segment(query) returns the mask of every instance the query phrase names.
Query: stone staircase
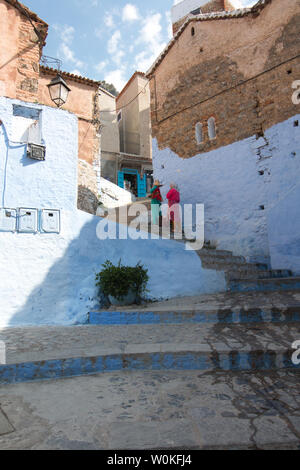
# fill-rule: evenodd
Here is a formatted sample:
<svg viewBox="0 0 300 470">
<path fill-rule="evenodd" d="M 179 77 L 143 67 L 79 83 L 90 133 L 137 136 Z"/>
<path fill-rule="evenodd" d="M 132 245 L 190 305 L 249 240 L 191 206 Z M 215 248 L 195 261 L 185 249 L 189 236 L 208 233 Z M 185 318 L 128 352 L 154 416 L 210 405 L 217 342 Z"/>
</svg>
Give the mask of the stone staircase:
<svg viewBox="0 0 300 470">
<path fill-rule="evenodd" d="M 204 269 L 210 269 L 218 271 L 223 271 L 227 282 L 228 290 L 232 292 L 268 291 L 300 289 L 300 277 L 293 276 L 292 271 L 283 269 L 281 270 L 270 270 L 268 265 L 260 263 L 248 263 L 245 258 L 241 256 L 235 256 L 229 251 L 219 250 L 210 248 L 208 243 L 202 250 L 198 250 L 197 253 Z"/>
<path fill-rule="evenodd" d="M 7 328 L 0 331 L 0 340 L 6 347 L 1 351 L 0 366 L 0 384 L 5 384 L 113 372 L 150 370 L 155 371 L 167 370 L 171 371 L 194 370 L 215 372 L 226 371 L 270 371 L 286 369 L 294 373 L 299 372 L 300 366 L 293 363 L 293 343 L 300 339 L 300 291 L 259 293 L 253 292 L 214 294 L 182 299 L 116 310 L 93 311 L 88 314 L 86 325 Z"/>
<path fill-rule="evenodd" d="M 133 307 L 113 308 L 88 312 L 85 325 L 8 328 L 0 330 L 0 384 L 6 384 L 39 380 L 52 379 L 119 371 L 173 371 L 194 370 L 215 372 L 272 371 L 286 369 L 292 373 L 299 373 L 300 367 L 292 359 L 295 352 L 292 345 L 300 339 L 300 280 L 287 270 L 271 270 L 268 265 L 260 263 L 248 263 L 243 256 L 234 256 L 230 251 L 218 250 L 207 243 L 197 253 L 204 269 L 220 271 L 225 273 L 229 292 L 168 300 Z"/>
<path fill-rule="evenodd" d="M 267 264 L 259 263 L 249 263 L 244 256 L 235 256 L 231 251 L 221 250 L 212 247 L 208 240 L 202 250 L 196 250 L 204 269 L 223 271 L 225 274 L 228 290 L 232 292 L 271 291 L 300 289 L 300 278 L 293 275 L 292 271 L 285 269 L 271 270 Z M 116 209 L 117 222 L 123 224 L 129 224 L 137 217 L 128 215 L 130 208 L 134 207 L 138 204 L 143 204 L 147 206 L 148 210 L 148 232 L 151 233 L 151 200 L 148 198 L 145 199 L 141 198 L 125 207 Z M 171 233 L 171 238 L 178 242 L 188 242 L 192 244 L 192 240 L 187 240 L 184 235 L 181 240 L 176 240 Z M 162 235 L 161 224 L 159 230 L 159 235 Z"/>
</svg>

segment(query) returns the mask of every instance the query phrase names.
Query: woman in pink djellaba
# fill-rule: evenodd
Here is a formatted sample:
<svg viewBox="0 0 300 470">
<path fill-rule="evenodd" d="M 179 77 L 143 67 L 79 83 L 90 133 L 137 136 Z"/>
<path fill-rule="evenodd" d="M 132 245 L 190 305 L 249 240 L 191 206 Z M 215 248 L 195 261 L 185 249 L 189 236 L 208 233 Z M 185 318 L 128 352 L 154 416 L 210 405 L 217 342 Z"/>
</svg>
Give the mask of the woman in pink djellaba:
<svg viewBox="0 0 300 470">
<path fill-rule="evenodd" d="M 181 231 L 181 227 L 180 204 L 179 206 L 180 200 L 180 194 L 177 187 L 174 183 L 170 183 L 170 189 L 166 196 L 168 203 L 169 208 L 168 209 L 168 221 L 170 222 L 171 228 L 172 231 L 179 232 Z"/>
</svg>

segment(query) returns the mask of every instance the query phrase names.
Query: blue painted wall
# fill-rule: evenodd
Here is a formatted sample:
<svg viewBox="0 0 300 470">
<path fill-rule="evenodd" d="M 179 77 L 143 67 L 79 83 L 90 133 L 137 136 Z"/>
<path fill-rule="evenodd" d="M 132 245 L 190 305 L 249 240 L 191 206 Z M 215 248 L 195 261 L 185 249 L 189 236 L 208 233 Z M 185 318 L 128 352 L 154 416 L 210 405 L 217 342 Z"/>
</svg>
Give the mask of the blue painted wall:
<svg viewBox="0 0 300 470">
<path fill-rule="evenodd" d="M 223 273 L 202 269 L 200 260 L 194 252 L 186 252 L 183 244 L 168 240 L 98 240 L 97 227 L 101 219 L 77 210 L 77 118 L 66 111 L 30 104 L 31 108 L 39 109 L 42 138 L 46 146 L 46 160 L 41 162 L 27 159 L 23 144 L 11 142 L 13 133 L 13 104 L 29 106 L 18 101 L 0 98 L 0 118 L 5 125 L 0 127 L 0 194 L 4 195 L 4 206 L 12 208 L 22 207 L 56 209 L 61 209 L 61 232 L 57 234 L 46 234 L 0 233 L 0 295 L 1 301 L 0 326 L 55 324 L 73 324 L 85 321 L 89 311 L 98 304 L 98 293 L 95 287 L 95 273 L 101 270 L 101 265 L 108 259 L 115 263 L 121 258 L 123 263 L 134 265 L 140 260 L 149 270 L 150 279 L 148 297 L 164 299 L 169 297 L 207 292 L 224 291 L 226 287 Z"/>
<path fill-rule="evenodd" d="M 288 268 L 299 272 L 299 241 L 295 232 L 299 232 L 300 221 L 299 204 L 296 188 L 299 184 L 300 166 L 300 127 L 295 126 L 295 122 L 300 119 L 300 114 L 267 130 L 264 137 L 258 139 L 254 136 L 231 145 L 186 159 L 181 158 L 169 149 L 159 149 L 156 140 L 153 141 L 153 156 L 154 176 L 164 183 L 161 193 L 165 196 L 171 182 L 178 183 L 182 203 L 203 203 L 205 207 L 205 229 L 206 239 L 216 241 L 220 249 L 232 250 L 236 255 L 244 255 L 252 261 L 267 261 L 271 259 L 272 267 L 280 269 Z M 279 256 L 279 251 L 283 251 L 283 245 L 290 247 L 288 257 Z"/>
</svg>

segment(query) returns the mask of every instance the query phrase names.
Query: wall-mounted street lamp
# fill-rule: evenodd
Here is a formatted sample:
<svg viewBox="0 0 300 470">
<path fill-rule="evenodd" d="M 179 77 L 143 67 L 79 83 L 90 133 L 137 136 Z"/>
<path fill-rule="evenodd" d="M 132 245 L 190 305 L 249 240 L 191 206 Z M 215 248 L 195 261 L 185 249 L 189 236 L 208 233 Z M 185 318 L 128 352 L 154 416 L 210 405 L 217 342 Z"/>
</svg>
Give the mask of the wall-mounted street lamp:
<svg viewBox="0 0 300 470">
<path fill-rule="evenodd" d="M 55 64 L 58 72 L 56 77 L 52 79 L 50 83 L 47 85 L 51 99 L 55 103 L 57 107 L 60 107 L 67 102 L 68 95 L 71 90 L 61 75 L 60 70 L 62 62 L 58 59 L 47 56 L 42 56 L 41 61 L 42 64 L 48 66 L 51 64 Z"/>
<path fill-rule="evenodd" d="M 69 92 L 71 91 L 64 80 L 59 73 L 58 73 L 56 77 L 55 78 L 51 80 L 50 84 L 47 85 L 51 99 L 56 105 L 57 107 L 61 107 L 62 105 L 66 103 L 68 96 Z"/>
</svg>

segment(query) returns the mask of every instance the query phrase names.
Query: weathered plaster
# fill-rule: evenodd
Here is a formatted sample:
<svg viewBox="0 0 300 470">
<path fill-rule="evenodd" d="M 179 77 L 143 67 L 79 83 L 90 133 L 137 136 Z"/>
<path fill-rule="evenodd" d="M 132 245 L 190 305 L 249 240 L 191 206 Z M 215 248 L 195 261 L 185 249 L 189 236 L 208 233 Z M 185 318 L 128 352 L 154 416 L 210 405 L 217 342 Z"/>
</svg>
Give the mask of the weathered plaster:
<svg viewBox="0 0 300 470">
<path fill-rule="evenodd" d="M 121 257 L 124 264 L 134 265 L 140 260 L 150 271 L 149 298 L 162 298 L 206 292 L 225 291 L 225 273 L 201 269 L 201 261 L 195 253 L 185 251 L 184 245 L 173 241 L 159 240 L 99 240 L 96 234 L 97 226 L 101 219 L 77 210 L 77 118 L 72 113 L 39 105 L 29 105 L 41 110 L 41 131 L 43 140 L 46 146 L 46 161 L 33 161 L 26 157 L 24 145 L 7 141 L 11 138 L 13 104 L 29 106 L 23 103 L 1 97 L 0 102 L 0 118 L 4 124 L 0 129 L 0 190 L 4 207 L 13 208 L 19 207 L 57 209 L 61 209 L 61 230 L 60 234 L 0 233 L 0 257 L 1 273 L 0 292 L 1 304 L 0 325 L 72 324 L 86 320 L 87 313 L 99 301 L 95 283 L 95 272 L 101 271 L 101 266 L 108 258 L 117 263 Z"/>
<path fill-rule="evenodd" d="M 228 249 L 238 254 L 259 260 L 270 255 L 273 268 L 288 268 L 300 273 L 299 255 L 295 245 L 299 244 L 296 235 L 299 231 L 300 218 L 296 193 L 291 192 L 298 187 L 300 166 L 299 127 L 293 126 L 300 116 L 296 116 L 267 130 L 263 138 L 258 139 L 254 136 L 239 142 L 187 159 L 180 158 L 169 149 L 159 150 L 155 139 L 153 143 L 153 161 L 155 177 L 164 183 L 163 193 L 164 197 L 170 184 L 174 180 L 179 186 L 182 203 L 203 203 L 205 207 L 205 227 L 207 240 L 216 240 L 220 249 Z M 288 267 L 283 256 L 279 261 L 277 251 L 282 244 L 286 245 L 289 254 Z M 277 230 L 281 237 L 285 234 L 283 240 L 275 239 L 274 225 L 283 227 Z M 272 237 L 272 248 L 270 254 L 269 247 L 269 236 Z M 290 230 L 287 231 L 285 221 L 288 217 Z"/>
</svg>

